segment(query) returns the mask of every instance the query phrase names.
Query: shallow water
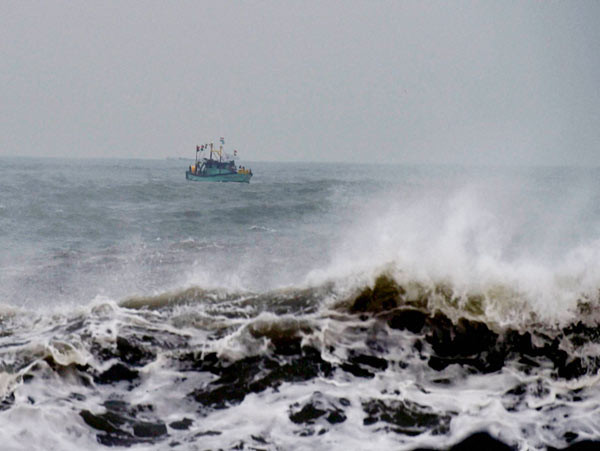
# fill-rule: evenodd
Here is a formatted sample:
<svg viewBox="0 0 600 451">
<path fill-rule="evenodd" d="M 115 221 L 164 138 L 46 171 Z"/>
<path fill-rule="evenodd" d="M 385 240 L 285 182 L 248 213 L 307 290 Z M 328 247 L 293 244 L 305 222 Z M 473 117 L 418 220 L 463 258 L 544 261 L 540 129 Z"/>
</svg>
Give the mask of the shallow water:
<svg viewBox="0 0 600 451">
<path fill-rule="evenodd" d="M 255 175 L 250 184 L 205 184 L 184 181 L 186 161 L 6 159 L 0 160 L 0 414 L 3 426 L 0 436 L 7 449 L 86 449 L 125 446 L 140 449 L 411 449 L 417 447 L 447 448 L 477 431 L 485 431 L 516 449 L 540 449 L 600 438 L 597 377 L 600 360 L 598 322 L 600 223 L 598 170 L 567 168 L 477 168 L 248 163 Z"/>
</svg>

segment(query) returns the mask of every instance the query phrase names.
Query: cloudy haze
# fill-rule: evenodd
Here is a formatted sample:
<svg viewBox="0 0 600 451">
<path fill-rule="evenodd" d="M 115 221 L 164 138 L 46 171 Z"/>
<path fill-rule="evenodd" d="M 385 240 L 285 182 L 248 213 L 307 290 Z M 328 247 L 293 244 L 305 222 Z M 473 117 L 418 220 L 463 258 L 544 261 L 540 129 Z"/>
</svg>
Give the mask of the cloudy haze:
<svg viewBox="0 0 600 451">
<path fill-rule="evenodd" d="M 193 157 L 195 145 L 223 136 L 249 160 L 280 160 L 466 164 L 561 164 L 597 166 L 600 162 L 600 2 L 400 2 L 367 1 L 253 2 L 58 2 L 3 1 L 0 5 L 0 155 L 101 157 Z"/>
</svg>

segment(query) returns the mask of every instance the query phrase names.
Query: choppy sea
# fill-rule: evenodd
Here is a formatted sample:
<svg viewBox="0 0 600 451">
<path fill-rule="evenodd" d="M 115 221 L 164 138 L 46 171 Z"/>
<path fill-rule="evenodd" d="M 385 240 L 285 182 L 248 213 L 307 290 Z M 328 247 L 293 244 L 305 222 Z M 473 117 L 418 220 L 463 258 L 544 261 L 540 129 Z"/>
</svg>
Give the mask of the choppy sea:
<svg viewBox="0 0 600 451">
<path fill-rule="evenodd" d="M 497 446 L 519 450 L 594 446 L 600 439 L 600 169 L 583 168 L 526 168 L 276 163 L 245 163 L 255 174 L 250 184 L 187 182 L 184 173 L 190 161 L 0 158 L 0 441 L 2 450 L 160 449 L 367 450 Z"/>
</svg>

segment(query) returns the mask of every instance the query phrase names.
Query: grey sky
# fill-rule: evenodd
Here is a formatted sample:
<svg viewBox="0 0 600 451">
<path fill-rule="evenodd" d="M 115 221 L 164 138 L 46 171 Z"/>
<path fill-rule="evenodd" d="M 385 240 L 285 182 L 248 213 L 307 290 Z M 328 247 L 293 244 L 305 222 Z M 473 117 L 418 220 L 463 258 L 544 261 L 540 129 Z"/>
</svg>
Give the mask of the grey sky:
<svg viewBox="0 0 600 451">
<path fill-rule="evenodd" d="M 297 1 L 237 2 L 64 1 L 4 1 L 0 3 L 0 155 L 144 157 L 193 156 L 195 145 L 222 136 L 248 160 L 366 161 L 407 163 L 600 165 L 600 2 L 476 1 L 471 2 Z"/>
</svg>

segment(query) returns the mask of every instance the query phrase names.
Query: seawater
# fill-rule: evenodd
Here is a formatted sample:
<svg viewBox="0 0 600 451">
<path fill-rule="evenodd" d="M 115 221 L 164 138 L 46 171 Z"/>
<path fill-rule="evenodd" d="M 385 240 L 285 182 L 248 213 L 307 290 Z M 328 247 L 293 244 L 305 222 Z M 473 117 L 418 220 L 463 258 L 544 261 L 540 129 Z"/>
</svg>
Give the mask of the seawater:
<svg viewBox="0 0 600 451">
<path fill-rule="evenodd" d="M 600 170 L 585 168 L 514 168 L 245 162 L 255 174 L 250 184 L 186 182 L 184 173 L 190 161 L 1 158 L 0 163 L 0 436 L 4 449 L 104 449 L 107 445 L 144 449 L 412 449 L 416 447 L 448 448 L 474 432 L 484 431 L 516 449 L 538 449 L 600 439 L 598 319 L 600 284 Z"/>
</svg>

